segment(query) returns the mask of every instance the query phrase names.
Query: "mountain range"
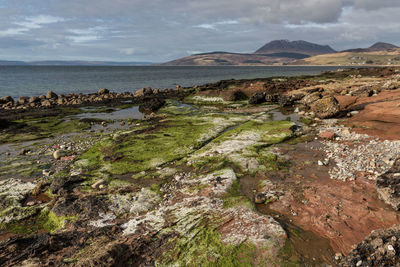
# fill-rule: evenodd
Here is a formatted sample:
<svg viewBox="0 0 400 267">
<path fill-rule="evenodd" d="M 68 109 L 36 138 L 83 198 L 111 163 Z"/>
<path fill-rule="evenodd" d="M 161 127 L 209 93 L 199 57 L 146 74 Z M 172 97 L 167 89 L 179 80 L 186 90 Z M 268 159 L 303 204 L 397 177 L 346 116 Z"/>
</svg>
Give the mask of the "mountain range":
<svg viewBox="0 0 400 267">
<path fill-rule="evenodd" d="M 219 51 L 206 53 L 196 54 L 161 64 L 162 65 L 170 65 L 174 66 L 185 65 L 280 65 L 284 64 L 297 65 L 308 65 L 312 64 L 321 65 L 325 65 L 337 64 L 342 65 L 367 64 L 367 62 L 371 62 L 379 64 L 397 63 L 398 56 L 400 56 L 400 49 L 396 45 L 380 42 L 375 44 L 368 48 L 359 48 L 342 51 L 336 51 L 328 45 L 322 45 L 300 40 L 296 41 L 282 40 L 275 40 L 266 44 L 252 53 L 236 53 Z M 330 60 L 326 61 L 320 59 L 327 55 Z M 335 56 L 340 56 L 341 60 L 338 61 L 334 60 Z M 314 56 L 319 60 L 313 61 Z M 348 58 L 343 59 L 346 55 Z M 317 62 L 325 62 L 320 64 Z"/>
</svg>

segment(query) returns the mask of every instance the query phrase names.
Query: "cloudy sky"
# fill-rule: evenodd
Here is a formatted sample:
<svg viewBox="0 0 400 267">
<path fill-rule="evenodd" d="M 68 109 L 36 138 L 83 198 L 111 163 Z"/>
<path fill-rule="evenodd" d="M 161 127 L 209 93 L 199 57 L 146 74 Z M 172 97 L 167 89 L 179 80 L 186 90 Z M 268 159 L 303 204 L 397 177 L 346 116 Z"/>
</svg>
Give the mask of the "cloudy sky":
<svg viewBox="0 0 400 267">
<path fill-rule="evenodd" d="M 269 41 L 277 39 L 303 40 L 329 45 L 338 50 L 359 47 L 366 47 L 378 41 L 390 42 L 400 46 L 400 0 L 0 0 L 0 60 L 101 60 L 161 62 L 200 52 L 217 51 L 252 52 Z"/>
</svg>

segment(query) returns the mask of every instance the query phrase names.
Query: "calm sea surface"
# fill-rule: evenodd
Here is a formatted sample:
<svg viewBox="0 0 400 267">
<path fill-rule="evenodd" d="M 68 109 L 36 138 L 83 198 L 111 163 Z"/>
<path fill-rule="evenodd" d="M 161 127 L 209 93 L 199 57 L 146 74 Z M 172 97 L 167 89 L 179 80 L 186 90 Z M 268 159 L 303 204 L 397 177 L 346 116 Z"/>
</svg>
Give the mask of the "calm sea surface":
<svg viewBox="0 0 400 267">
<path fill-rule="evenodd" d="M 91 93 L 96 91 L 101 88 L 107 88 L 113 91 L 125 92 L 126 91 L 134 91 L 140 88 L 148 86 L 155 88 L 173 88 L 177 85 L 186 86 L 200 85 L 225 79 L 236 79 L 259 78 L 277 76 L 311 75 L 320 73 L 324 71 L 336 69 L 340 67 L 308 67 L 286 66 L 267 66 L 255 67 L 245 66 L 241 67 L 235 66 L 211 66 L 197 67 L 153 66 L 92 66 L 88 67 L 84 66 L 0 66 L 0 96 L 10 95 L 14 97 L 38 95 L 45 94 L 49 89 L 57 93 Z"/>
</svg>

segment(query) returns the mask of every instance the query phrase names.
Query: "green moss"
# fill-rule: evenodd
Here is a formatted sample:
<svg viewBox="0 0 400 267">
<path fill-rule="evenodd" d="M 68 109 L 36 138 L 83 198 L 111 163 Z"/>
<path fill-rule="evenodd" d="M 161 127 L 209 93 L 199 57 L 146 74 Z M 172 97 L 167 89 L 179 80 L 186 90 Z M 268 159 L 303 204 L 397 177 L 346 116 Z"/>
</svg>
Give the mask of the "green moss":
<svg viewBox="0 0 400 267">
<path fill-rule="evenodd" d="M 79 132 L 83 130 L 90 129 L 91 125 L 89 123 L 75 119 L 65 119 L 66 114 L 58 116 L 52 116 L 40 118 L 24 118 L 24 119 L 15 121 L 15 122 L 25 126 L 21 128 L 20 133 L 16 134 L 5 134 L 0 137 L 0 143 L 8 143 L 21 142 L 35 140 L 43 138 L 51 137 L 55 135 L 75 132 Z"/>
<path fill-rule="evenodd" d="M 254 266 L 255 257 L 257 249 L 254 245 L 246 243 L 236 246 L 222 243 L 220 235 L 217 230 L 209 226 L 200 226 L 192 231 L 190 235 L 192 237 L 183 237 L 177 239 L 173 250 L 164 254 L 156 266 L 174 265 L 179 266 L 222 266 L 226 267 L 247 266 Z"/>
<path fill-rule="evenodd" d="M 67 217 L 63 216 L 59 217 L 53 212 L 47 209 L 44 209 L 35 216 L 34 214 L 29 218 L 14 222 L 6 224 L 0 225 L 0 230 L 4 230 L 7 232 L 19 234 L 28 234 L 36 232 L 42 230 L 44 230 L 51 233 L 64 227 L 64 224 L 66 220 L 74 221 L 78 219 L 74 216 Z M 28 212 L 32 208 L 22 208 L 21 212 Z"/>
<path fill-rule="evenodd" d="M 313 122 L 313 120 L 305 117 L 300 117 L 298 121 L 306 125 L 311 125 Z"/>
<path fill-rule="evenodd" d="M 224 208 L 230 208 L 235 206 L 244 205 L 245 205 L 253 209 L 254 209 L 254 207 L 250 200 L 245 196 L 242 193 L 240 188 L 240 184 L 239 180 L 236 179 L 231 186 L 228 191 L 228 192 L 223 195 L 222 198 L 224 202 Z"/>
<path fill-rule="evenodd" d="M 206 142 L 208 138 L 212 138 L 213 132 L 211 128 L 215 126 L 212 121 L 213 117 L 207 117 L 175 116 L 170 120 L 158 125 L 158 129 L 153 130 L 149 133 L 131 134 L 122 135 L 113 140 L 102 141 L 80 157 L 81 160 L 85 160 L 88 168 L 99 168 L 103 166 L 105 170 L 111 174 L 117 174 L 136 173 L 149 170 L 166 163 L 180 159 L 200 147 Z M 203 136 L 211 135 L 205 138 Z"/>
<path fill-rule="evenodd" d="M 279 264 L 280 266 L 289 267 L 293 267 L 298 266 L 301 264 L 301 260 L 300 259 L 296 253 L 293 245 L 289 240 L 286 240 L 285 243 L 279 251 L 278 256 L 281 261 Z"/>
<path fill-rule="evenodd" d="M 39 229 L 43 229 L 51 233 L 64 227 L 64 223 L 67 219 L 71 220 L 75 220 L 78 218 L 74 217 L 67 217 L 61 216 L 63 217 L 58 217 L 54 212 L 50 211 L 42 211 L 38 217 L 36 222 L 36 226 L 35 228 Z"/>
</svg>

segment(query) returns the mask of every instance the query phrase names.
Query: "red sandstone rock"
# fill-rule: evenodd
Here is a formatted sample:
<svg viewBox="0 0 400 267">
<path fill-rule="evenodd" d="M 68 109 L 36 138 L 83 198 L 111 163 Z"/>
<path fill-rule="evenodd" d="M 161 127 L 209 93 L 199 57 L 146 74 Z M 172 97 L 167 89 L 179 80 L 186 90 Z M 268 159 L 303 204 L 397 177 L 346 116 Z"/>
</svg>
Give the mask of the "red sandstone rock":
<svg viewBox="0 0 400 267">
<path fill-rule="evenodd" d="M 325 131 L 327 132 L 323 132 L 319 133 L 319 137 L 325 139 L 329 140 L 333 140 L 335 137 L 335 133 L 331 131 Z"/>
</svg>

